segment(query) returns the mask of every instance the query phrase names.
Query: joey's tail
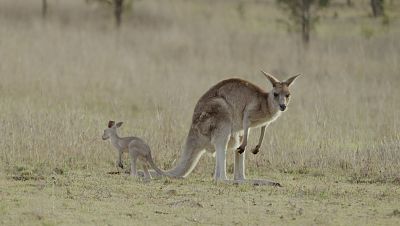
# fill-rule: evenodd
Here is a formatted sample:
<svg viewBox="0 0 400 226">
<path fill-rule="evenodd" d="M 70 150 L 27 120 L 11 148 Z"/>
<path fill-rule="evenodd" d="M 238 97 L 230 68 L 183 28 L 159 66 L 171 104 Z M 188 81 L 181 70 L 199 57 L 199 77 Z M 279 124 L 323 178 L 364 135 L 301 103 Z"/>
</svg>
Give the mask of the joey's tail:
<svg viewBox="0 0 400 226">
<path fill-rule="evenodd" d="M 153 160 L 153 157 L 150 155 L 149 159 L 148 157 L 148 162 L 153 169 L 160 175 L 165 176 L 169 176 L 166 173 L 156 166 L 156 165 Z"/>
</svg>

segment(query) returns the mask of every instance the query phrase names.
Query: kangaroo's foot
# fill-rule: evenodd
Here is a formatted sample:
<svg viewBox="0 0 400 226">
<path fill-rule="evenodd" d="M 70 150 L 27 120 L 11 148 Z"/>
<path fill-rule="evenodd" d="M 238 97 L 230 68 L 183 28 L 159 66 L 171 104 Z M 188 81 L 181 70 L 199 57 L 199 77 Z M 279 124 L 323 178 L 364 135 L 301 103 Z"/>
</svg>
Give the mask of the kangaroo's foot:
<svg viewBox="0 0 400 226">
<path fill-rule="evenodd" d="M 282 187 L 280 183 L 269 180 L 259 179 L 252 179 L 236 180 L 232 180 L 226 179 L 224 180 L 215 180 L 216 183 L 222 183 L 234 185 L 249 184 L 255 186 L 262 186 L 266 185 L 267 186 Z"/>
<path fill-rule="evenodd" d="M 229 184 L 235 184 L 235 181 L 234 180 L 226 179 L 216 179 L 214 180 L 216 184 L 220 183 Z"/>
<path fill-rule="evenodd" d="M 257 154 L 259 152 L 260 146 L 261 145 L 257 145 L 256 147 L 251 150 L 251 151 L 253 154 Z"/>
<path fill-rule="evenodd" d="M 250 184 L 256 186 L 268 185 L 269 186 L 282 187 L 280 183 L 274 181 L 262 179 L 246 179 L 242 180 L 235 180 L 234 179 L 233 184 Z"/>
<path fill-rule="evenodd" d="M 122 170 L 124 167 L 121 161 L 117 161 L 117 167 L 121 168 Z"/>
<path fill-rule="evenodd" d="M 244 153 L 246 147 L 241 145 L 237 148 L 238 153 L 240 154 Z"/>
</svg>

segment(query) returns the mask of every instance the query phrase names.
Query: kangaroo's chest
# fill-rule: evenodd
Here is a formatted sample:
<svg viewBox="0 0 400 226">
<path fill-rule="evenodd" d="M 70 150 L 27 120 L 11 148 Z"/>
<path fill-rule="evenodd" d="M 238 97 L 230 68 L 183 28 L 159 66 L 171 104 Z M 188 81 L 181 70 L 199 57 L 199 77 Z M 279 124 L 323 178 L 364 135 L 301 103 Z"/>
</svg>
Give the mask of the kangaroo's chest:
<svg viewBox="0 0 400 226">
<path fill-rule="evenodd" d="M 116 142 L 112 142 L 112 145 L 117 149 L 123 152 L 127 152 L 128 150 L 128 144 L 127 146 L 124 142 L 120 142 L 114 141 Z"/>
<path fill-rule="evenodd" d="M 258 118 L 251 120 L 250 118 L 250 127 L 258 127 L 266 125 L 271 123 L 277 119 L 280 115 L 279 111 L 278 113 L 275 114 L 271 116 L 269 116 L 262 118 Z"/>
</svg>

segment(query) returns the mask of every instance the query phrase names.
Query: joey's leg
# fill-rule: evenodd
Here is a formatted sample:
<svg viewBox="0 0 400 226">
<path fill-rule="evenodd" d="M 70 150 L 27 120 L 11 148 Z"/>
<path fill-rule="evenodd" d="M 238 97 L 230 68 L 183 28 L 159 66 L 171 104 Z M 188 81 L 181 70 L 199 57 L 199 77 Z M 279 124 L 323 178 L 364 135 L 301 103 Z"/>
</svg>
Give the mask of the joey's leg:
<svg viewBox="0 0 400 226">
<path fill-rule="evenodd" d="M 135 177 L 139 176 L 137 174 L 137 165 L 136 167 L 137 157 L 135 156 L 131 156 L 131 170 L 130 175 L 134 177 Z"/>
<path fill-rule="evenodd" d="M 148 169 L 148 167 L 146 163 L 143 164 L 144 175 L 144 179 L 148 180 L 152 179 L 151 175 Z"/>
<path fill-rule="evenodd" d="M 243 128 L 244 132 L 242 141 L 241 145 L 237 149 L 240 154 L 242 154 L 244 152 L 247 145 L 247 142 L 249 130 L 250 121 L 249 118 L 249 112 L 245 110 L 243 117 Z"/>
<path fill-rule="evenodd" d="M 117 167 L 121 167 L 119 168 L 123 169 L 122 158 L 122 150 L 118 150 L 118 156 L 117 163 Z"/>
<path fill-rule="evenodd" d="M 256 146 L 251 152 L 254 154 L 257 154 L 258 153 L 263 141 L 265 132 L 266 126 L 262 126 L 261 129 L 261 131 L 258 144 Z"/>
</svg>

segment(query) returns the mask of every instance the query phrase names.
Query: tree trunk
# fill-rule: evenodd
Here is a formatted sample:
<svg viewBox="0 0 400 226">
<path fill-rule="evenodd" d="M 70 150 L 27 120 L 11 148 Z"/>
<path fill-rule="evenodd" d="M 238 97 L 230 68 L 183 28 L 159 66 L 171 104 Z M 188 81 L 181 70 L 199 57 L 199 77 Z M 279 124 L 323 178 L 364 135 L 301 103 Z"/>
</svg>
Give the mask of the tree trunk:
<svg viewBox="0 0 400 226">
<path fill-rule="evenodd" d="M 302 32 L 302 37 L 303 43 L 308 44 L 310 40 L 311 21 L 310 10 L 311 4 L 310 0 L 302 0 L 302 16 L 301 20 Z"/>
<path fill-rule="evenodd" d="M 114 0 L 115 6 L 115 13 L 116 23 L 117 27 L 120 27 L 121 23 L 121 18 L 123 10 L 123 0 Z"/>
<path fill-rule="evenodd" d="M 353 7 L 353 3 L 352 0 L 347 0 L 347 6 L 351 7 L 352 5 Z"/>
<path fill-rule="evenodd" d="M 47 11 L 48 5 L 47 4 L 47 0 L 42 0 L 42 16 L 44 19 L 47 15 Z"/>
<path fill-rule="evenodd" d="M 371 0 L 371 2 L 370 2 L 374 18 L 375 17 L 383 16 L 384 12 L 384 5 L 383 0 Z"/>
</svg>

